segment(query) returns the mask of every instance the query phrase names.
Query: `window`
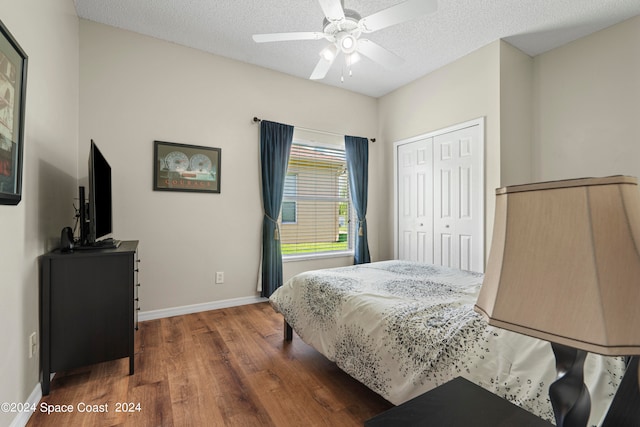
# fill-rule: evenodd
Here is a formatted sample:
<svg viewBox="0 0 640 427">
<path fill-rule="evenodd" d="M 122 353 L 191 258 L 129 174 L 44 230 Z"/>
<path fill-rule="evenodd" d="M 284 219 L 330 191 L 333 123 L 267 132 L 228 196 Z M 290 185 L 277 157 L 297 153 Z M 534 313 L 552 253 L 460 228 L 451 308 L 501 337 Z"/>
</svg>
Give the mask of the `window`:
<svg viewBox="0 0 640 427">
<path fill-rule="evenodd" d="M 288 200 L 283 200 L 281 210 L 281 224 L 295 224 L 297 216 L 296 217 L 297 209 L 297 202 L 294 197 L 289 197 Z M 295 196 L 297 193 L 297 174 L 288 173 L 285 178 L 284 191 L 285 197 L 288 197 L 285 195 L 291 195 Z"/>
<path fill-rule="evenodd" d="M 295 132 L 286 175 L 280 221 L 280 236 L 283 257 L 315 256 L 352 251 L 353 230 L 352 209 L 349 194 L 345 152 L 342 138 L 334 137 L 332 143 L 327 143 L 325 135 L 325 141 L 311 141 L 298 137 Z"/>
</svg>

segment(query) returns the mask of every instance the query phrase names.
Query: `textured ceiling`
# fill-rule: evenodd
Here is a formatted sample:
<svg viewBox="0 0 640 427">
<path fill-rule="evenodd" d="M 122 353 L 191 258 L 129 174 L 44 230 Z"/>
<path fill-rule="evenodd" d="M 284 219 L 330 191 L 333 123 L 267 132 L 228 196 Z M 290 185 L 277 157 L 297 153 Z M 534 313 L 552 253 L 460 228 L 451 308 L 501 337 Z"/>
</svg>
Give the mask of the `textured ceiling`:
<svg viewBox="0 0 640 427">
<path fill-rule="evenodd" d="M 381 96 L 498 39 L 504 39 L 532 57 L 586 35 L 640 14 L 640 0 L 438 0 L 438 12 L 369 34 L 368 38 L 403 58 L 405 62 L 397 68 L 387 69 L 365 58 L 352 67 L 353 75 L 341 83 L 344 64 L 337 59 L 326 78 L 319 82 L 375 97 Z M 256 33 L 322 31 L 323 12 L 316 0 L 74 0 L 79 17 L 176 43 L 303 78 L 309 77 L 319 59 L 318 52 L 329 43 L 325 40 L 255 43 L 251 36 Z M 344 7 L 358 12 L 363 17 L 401 2 L 403 0 L 344 0 Z"/>
</svg>

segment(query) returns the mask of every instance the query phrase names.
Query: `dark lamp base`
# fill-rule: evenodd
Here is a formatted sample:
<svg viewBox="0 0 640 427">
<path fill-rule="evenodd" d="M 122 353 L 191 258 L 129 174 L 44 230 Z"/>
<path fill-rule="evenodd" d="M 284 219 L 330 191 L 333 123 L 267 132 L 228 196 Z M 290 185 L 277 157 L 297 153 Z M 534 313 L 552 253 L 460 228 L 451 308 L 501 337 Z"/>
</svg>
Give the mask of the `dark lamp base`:
<svg viewBox="0 0 640 427">
<path fill-rule="evenodd" d="M 584 383 L 584 361 L 588 352 L 556 343 L 551 343 L 556 360 L 557 379 L 549 388 L 549 395 L 554 412 L 557 427 L 586 427 L 590 416 L 591 406 L 589 391 Z"/>
</svg>

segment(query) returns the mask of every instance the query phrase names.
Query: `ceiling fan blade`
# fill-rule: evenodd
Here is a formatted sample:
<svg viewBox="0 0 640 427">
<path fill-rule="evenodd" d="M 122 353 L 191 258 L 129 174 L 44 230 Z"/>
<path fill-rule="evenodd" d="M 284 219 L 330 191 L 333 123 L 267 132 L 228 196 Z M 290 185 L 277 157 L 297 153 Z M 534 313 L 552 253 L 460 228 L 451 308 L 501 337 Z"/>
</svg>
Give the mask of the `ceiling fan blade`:
<svg viewBox="0 0 640 427">
<path fill-rule="evenodd" d="M 341 0 L 319 0 L 319 2 L 324 14 L 329 21 L 335 21 L 340 20 L 345 18 L 344 11 L 343 6 L 342 8 Z"/>
<path fill-rule="evenodd" d="M 324 38 L 325 34 L 321 32 L 292 32 L 288 33 L 281 33 L 259 34 L 254 34 L 252 37 L 254 41 L 258 43 L 271 42 L 287 41 L 306 40 L 319 40 Z"/>
<path fill-rule="evenodd" d="M 426 14 L 432 13 L 437 10 L 437 0 L 408 0 L 404 2 L 390 7 L 363 18 L 359 21 L 359 25 L 363 32 L 372 32 L 410 20 Z"/>
<path fill-rule="evenodd" d="M 330 45 L 322 51 L 320 55 L 320 59 L 313 71 L 310 77 L 311 80 L 319 80 L 324 78 L 328 72 L 336 58 L 339 52 L 335 45 Z"/>
<path fill-rule="evenodd" d="M 363 55 L 387 68 L 392 68 L 401 65 L 404 61 L 403 59 L 386 49 L 368 39 L 358 39 L 358 52 Z"/>
</svg>

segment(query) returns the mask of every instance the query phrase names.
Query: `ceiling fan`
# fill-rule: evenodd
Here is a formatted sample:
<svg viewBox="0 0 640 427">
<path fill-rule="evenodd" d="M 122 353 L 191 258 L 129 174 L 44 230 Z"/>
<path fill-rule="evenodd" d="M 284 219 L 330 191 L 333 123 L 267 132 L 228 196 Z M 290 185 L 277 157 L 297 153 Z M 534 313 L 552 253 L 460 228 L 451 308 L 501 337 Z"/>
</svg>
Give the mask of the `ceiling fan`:
<svg viewBox="0 0 640 427">
<path fill-rule="evenodd" d="M 343 8 L 343 0 L 318 0 L 325 16 L 322 32 L 297 32 L 262 34 L 253 34 L 253 40 L 258 43 L 267 42 L 326 39 L 331 43 L 320 51 L 320 59 L 309 78 L 314 80 L 323 79 L 340 53 L 344 54 L 346 63 L 348 68 L 359 59 L 359 53 L 388 68 L 400 65 L 403 59 L 369 39 L 361 38 L 362 34 L 369 33 L 410 20 L 437 10 L 437 0 L 408 0 L 377 12 L 363 18 L 355 11 Z"/>
</svg>

